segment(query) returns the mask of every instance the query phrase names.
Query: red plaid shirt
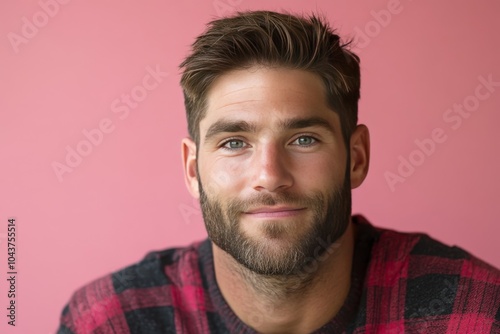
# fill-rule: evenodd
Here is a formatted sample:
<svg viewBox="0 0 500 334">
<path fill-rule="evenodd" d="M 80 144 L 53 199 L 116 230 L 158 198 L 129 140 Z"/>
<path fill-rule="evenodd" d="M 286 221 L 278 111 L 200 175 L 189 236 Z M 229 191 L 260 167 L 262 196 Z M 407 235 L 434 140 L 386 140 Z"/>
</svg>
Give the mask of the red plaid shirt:
<svg viewBox="0 0 500 334">
<path fill-rule="evenodd" d="M 351 289 L 346 300 L 336 317 L 313 333 L 500 333 L 500 271 L 486 264 L 458 247 L 449 247 L 423 234 L 402 233 L 374 227 L 361 216 L 353 216 L 353 222 L 359 227 L 353 262 Z M 186 248 L 169 249 L 148 254 L 141 262 L 97 280 L 76 291 L 62 313 L 59 334 L 74 333 L 145 333 L 149 334 L 162 333 L 256 333 L 235 315 L 223 298 L 215 280 L 211 244 L 207 239 Z"/>
</svg>

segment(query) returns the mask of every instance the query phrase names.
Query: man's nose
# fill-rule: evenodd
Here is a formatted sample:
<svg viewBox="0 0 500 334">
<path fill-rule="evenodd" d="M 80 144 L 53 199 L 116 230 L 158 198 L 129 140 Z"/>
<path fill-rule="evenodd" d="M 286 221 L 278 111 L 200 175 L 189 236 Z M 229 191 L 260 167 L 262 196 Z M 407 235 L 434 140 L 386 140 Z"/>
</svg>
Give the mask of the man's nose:
<svg viewBox="0 0 500 334">
<path fill-rule="evenodd" d="M 267 144 L 262 146 L 254 152 L 252 168 L 254 172 L 252 173 L 253 175 L 252 185 L 255 190 L 274 192 L 283 190 L 292 186 L 294 181 L 292 175 L 291 167 L 291 162 L 284 148 L 274 144 Z"/>
</svg>

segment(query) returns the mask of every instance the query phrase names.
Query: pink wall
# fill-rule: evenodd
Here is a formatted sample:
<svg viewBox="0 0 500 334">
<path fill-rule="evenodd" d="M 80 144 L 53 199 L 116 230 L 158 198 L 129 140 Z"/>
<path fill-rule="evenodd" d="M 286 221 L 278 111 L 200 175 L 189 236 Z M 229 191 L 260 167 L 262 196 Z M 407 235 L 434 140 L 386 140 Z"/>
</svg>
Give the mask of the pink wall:
<svg viewBox="0 0 500 334">
<path fill-rule="evenodd" d="M 239 9 L 284 9 L 296 12 L 322 11 L 345 35 L 358 37 L 358 51 L 362 59 L 363 79 L 360 118 L 372 131 L 372 165 L 366 183 L 354 193 L 354 211 L 364 213 L 374 224 L 406 231 L 424 231 L 449 244 L 458 244 L 491 263 L 500 267 L 499 224 L 500 159 L 498 155 L 500 112 L 500 48 L 498 39 L 500 2 L 494 0 L 466 1 L 441 1 L 381 0 L 366 2 L 320 0 L 314 1 L 215 0 L 205 1 L 151 1 L 147 2 L 42 0 L 38 1 L 3 1 L 0 5 L 0 162 L 0 310 L 0 333 L 54 333 L 61 309 L 75 289 L 90 280 L 138 260 L 150 250 L 188 243 L 206 236 L 198 207 L 185 188 L 181 169 L 180 140 L 187 133 L 177 67 L 191 43 L 209 19 Z M 6 324 L 6 246 L 7 218 L 17 217 L 18 322 L 15 331 Z M 53 168 L 54 163 L 66 164 L 67 151 L 77 149 L 87 156 L 71 159 L 59 178 Z M 132 93 L 138 101 L 132 108 L 123 103 L 122 95 Z M 94 144 L 86 145 L 86 133 L 93 135 Z M 465 105 L 462 117 L 455 109 L 461 104 Z M 146 77 L 153 71 L 161 72 L 153 79 Z M 400 166 L 402 160 L 411 161 L 412 166 Z M 489 77 L 497 84 L 484 86 Z"/>
</svg>

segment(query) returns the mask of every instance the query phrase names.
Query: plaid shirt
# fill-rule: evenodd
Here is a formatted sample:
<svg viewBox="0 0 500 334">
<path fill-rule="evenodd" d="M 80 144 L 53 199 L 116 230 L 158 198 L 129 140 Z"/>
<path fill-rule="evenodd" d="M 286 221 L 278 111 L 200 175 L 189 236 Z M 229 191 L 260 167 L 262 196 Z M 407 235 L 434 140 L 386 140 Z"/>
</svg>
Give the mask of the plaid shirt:
<svg viewBox="0 0 500 334">
<path fill-rule="evenodd" d="M 353 221 L 358 227 L 353 263 L 351 287 L 344 305 L 334 318 L 313 333 L 500 333 L 500 271 L 486 264 L 458 247 L 449 247 L 423 234 L 402 233 L 374 227 L 361 216 L 353 216 Z M 256 333 L 236 316 L 224 299 L 215 280 L 211 244 L 206 240 L 184 248 L 177 248 L 149 253 L 141 262 L 99 279 L 76 291 L 62 312 L 58 334 L 81 333 L 148 333 Z"/>
</svg>

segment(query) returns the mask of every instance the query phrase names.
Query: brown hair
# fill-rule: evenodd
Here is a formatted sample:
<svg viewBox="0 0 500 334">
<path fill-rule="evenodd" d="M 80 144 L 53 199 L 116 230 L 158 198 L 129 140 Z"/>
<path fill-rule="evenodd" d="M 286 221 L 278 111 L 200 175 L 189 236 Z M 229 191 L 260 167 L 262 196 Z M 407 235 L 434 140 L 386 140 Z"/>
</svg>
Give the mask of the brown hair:
<svg viewBox="0 0 500 334">
<path fill-rule="evenodd" d="M 181 84 L 183 89 L 189 135 L 199 145 L 199 124 L 206 112 L 206 94 L 214 80 L 228 71 L 249 67 L 256 64 L 268 66 L 279 66 L 305 70 L 319 75 L 325 84 L 328 102 L 331 108 L 339 114 L 345 144 L 349 145 L 349 139 L 357 124 L 358 101 L 360 96 L 360 76 L 359 57 L 347 49 L 349 42 L 343 44 L 339 38 L 323 19 L 313 14 L 308 17 L 303 17 L 267 11 L 241 12 L 234 16 L 215 20 L 208 24 L 208 29 L 196 39 L 192 46 L 192 52 L 179 66 L 183 69 Z"/>
</svg>

